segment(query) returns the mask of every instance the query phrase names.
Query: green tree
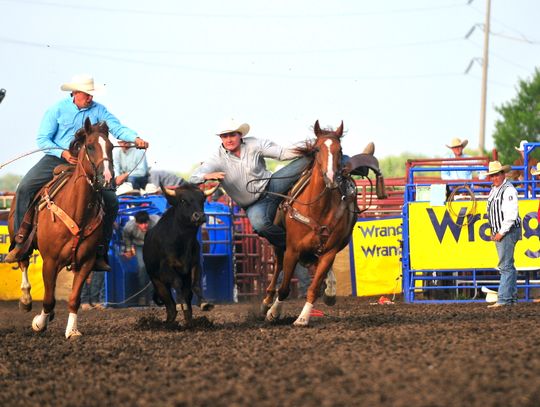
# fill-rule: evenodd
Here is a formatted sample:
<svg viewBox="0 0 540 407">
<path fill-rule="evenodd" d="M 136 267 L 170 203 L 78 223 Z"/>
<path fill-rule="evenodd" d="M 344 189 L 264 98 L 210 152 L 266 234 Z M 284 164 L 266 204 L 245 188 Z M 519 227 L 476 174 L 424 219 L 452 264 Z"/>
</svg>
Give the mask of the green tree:
<svg viewBox="0 0 540 407">
<path fill-rule="evenodd" d="M 8 173 L 0 178 L 0 191 L 5 192 L 15 192 L 18 184 L 22 178 L 22 176 L 14 174 Z"/>
<path fill-rule="evenodd" d="M 540 140 L 540 71 L 537 68 L 529 81 L 525 80 L 520 80 L 518 85 L 517 96 L 509 102 L 494 108 L 503 117 L 495 122 L 495 131 L 493 135 L 495 147 L 498 149 L 499 159 L 502 163 L 513 163 L 518 157 L 514 148 L 519 145 L 521 140 L 527 140 L 530 142 L 535 142 Z M 540 152 L 538 148 L 534 154 L 537 158 Z"/>
</svg>

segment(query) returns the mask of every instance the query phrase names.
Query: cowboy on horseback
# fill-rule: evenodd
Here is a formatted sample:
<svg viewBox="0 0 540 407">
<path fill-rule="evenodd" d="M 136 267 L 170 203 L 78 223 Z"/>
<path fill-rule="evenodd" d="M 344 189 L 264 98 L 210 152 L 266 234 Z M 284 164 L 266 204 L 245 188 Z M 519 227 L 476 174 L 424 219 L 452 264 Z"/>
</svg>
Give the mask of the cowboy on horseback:
<svg viewBox="0 0 540 407">
<path fill-rule="evenodd" d="M 59 165 L 65 164 L 77 165 L 77 157 L 72 156 L 69 151 L 69 146 L 74 137 L 76 131 L 83 127 L 87 117 L 94 124 L 102 121 L 106 122 L 110 132 L 118 139 L 134 143 L 137 148 L 148 148 L 148 143 L 138 136 L 136 132 L 122 125 L 117 118 L 108 111 L 105 106 L 93 101 L 93 96 L 101 90 L 103 86 L 95 86 L 93 77 L 84 74 L 74 76 L 70 82 L 62 84 L 61 90 L 71 92 L 70 97 L 62 100 L 47 110 L 42 120 L 37 137 L 37 145 L 46 152 L 43 158 L 25 175 L 19 184 L 16 194 L 16 204 L 14 216 L 14 229 L 16 233 L 15 239 L 11 243 L 10 251 L 4 261 L 8 263 L 16 262 L 26 255 L 27 247 L 26 241 L 30 234 L 33 224 L 33 212 L 32 203 L 37 192 L 53 178 L 53 169 Z M 106 259 L 106 253 L 112 233 L 112 227 L 118 211 L 118 202 L 114 190 L 102 190 L 105 209 L 103 235 L 99 244 L 94 267 L 95 271 L 111 271 Z"/>
<path fill-rule="evenodd" d="M 218 151 L 195 170 L 190 179 L 192 183 L 202 183 L 207 180 L 218 179 L 225 190 L 234 201 L 245 210 L 252 226 L 257 234 L 265 238 L 273 245 L 279 248 L 285 248 L 286 240 L 286 233 L 282 226 L 274 223 L 274 219 L 279 205 L 287 193 L 300 178 L 303 172 L 310 163 L 308 158 L 300 155 L 299 150 L 294 147 L 283 147 L 269 140 L 246 137 L 251 127 L 246 123 L 240 124 L 234 120 L 230 120 L 222 125 L 221 129 L 217 134 L 220 138 L 222 143 Z M 271 158 L 283 161 L 293 159 L 289 164 L 272 174 L 266 167 L 265 158 Z M 373 143 L 369 143 L 363 153 L 372 155 L 374 150 Z M 355 162 L 344 155 L 346 162 Z M 354 169 L 348 165 L 348 172 Z"/>
</svg>

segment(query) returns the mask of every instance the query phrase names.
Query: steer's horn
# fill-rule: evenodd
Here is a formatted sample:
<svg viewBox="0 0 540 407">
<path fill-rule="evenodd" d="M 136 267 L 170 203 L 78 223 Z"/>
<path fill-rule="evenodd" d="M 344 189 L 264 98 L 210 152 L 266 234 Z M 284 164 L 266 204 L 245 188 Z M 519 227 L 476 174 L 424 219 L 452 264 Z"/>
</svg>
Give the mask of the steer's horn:
<svg viewBox="0 0 540 407">
<path fill-rule="evenodd" d="M 217 183 L 215 186 L 209 189 L 204 191 L 204 195 L 206 196 L 210 196 L 211 195 L 220 187 L 220 183 Z"/>
<path fill-rule="evenodd" d="M 164 194 L 175 198 L 176 194 L 174 189 L 167 188 L 160 184 L 160 186 Z"/>
</svg>

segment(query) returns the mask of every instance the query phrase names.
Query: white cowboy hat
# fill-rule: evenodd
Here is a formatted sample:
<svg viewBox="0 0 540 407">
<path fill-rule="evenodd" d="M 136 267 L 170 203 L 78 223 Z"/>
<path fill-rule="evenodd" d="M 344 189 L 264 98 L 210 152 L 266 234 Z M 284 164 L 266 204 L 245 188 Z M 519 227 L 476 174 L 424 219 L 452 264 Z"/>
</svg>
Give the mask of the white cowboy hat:
<svg viewBox="0 0 540 407">
<path fill-rule="evenodd" d="M 485 293 L 486 297 L 485 299 L 486 301 L 487 302 L 495 303 L 498 299 L 498 292 L 490 289 L 488 287 L 482 286 L 481 289 L 482 292 Z"/>
<path fill-rule="evenodd" d="M 145 195 L 144 194 L 148 195 L 153 194 L 157 194 L 161 193 L 161 189 L 157 186 L 156 185 L 151 183 L 147 183 L 145 189 L 141 189 L 141 195 Z"/>
<path fill-rule="evenodd" d="M 506 172 L 510 171 L 511 167 L 508 165 L 504 165 L 504 166 L 498 161 L 491 161 L 493 162 L 489 162 L 488 169 L 489 170 L 485 173 L 486 177 L 488 175 L 498 174 L 496 173 L 502 172 L 506 173 Z"/>
<path fill-rule="evenodd" d="M 222 123 L 219 128 L 223 129 L 217 133 L 215 133 L 219 136 L 225 134 L 236 132 L 239 132 L 243 138 L 249 132 L 250 128 L 249 124 L 245 123 L 241 124 L 234 119 L 228 119 Z"/>
<path fill-rule="evenodd" d="M 134 193 L 138 193 L 139 191 L 134 190 L 131 182 L 124 182 L 118 187 L 116 191 L 116 195 L 133 195 Z"/>
<path fill-rule="evenodd" d="M 463 147 L 463 148 L 468 144 L 468 140 L 466 139 L 462 140 L 458 138 L 453 138 L 450 144 L 445 146 L 447 146 L 449 148 L 459 147 Z"/>
<path fill-rule="evenodd" d="M 100 85 L 95 85 L 93 77 L 87 74 L 80 74 L 74 76 L 70 82 L 65 83 L 61 85 L 61 90 L 66 91 L 80 91 L 92 95 L 92 96 L 104 89 L 104 86 Z"/>
<path fill-rule="evenodd" d="M 524 151 L 524 144 L 528 143 L 528 141 L 526 140 L 522 140 L 519 145 L 519 147 L 515 147 L 514 146 L 515 150 L 520 151 Z"/>
<path fill-rule="evenodd" d="M 536 168 L 534 167 L 531 168 L 531 174 L 534 175 L 540 175 L 540 164 L 539 162 L 536 166 Z"/>
</svg>

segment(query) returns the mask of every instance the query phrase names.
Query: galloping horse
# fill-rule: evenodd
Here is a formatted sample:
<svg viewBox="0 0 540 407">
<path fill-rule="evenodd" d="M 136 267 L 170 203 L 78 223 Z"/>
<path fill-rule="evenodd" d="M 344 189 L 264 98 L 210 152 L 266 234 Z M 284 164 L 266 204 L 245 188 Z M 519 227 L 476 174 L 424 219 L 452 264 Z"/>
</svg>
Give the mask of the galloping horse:
<svg viewBox="0 0 540 407">
<path fill-rule="evenodd" d="M 65 335 L 68 339 L 82 335 L 77 328 L 77 312 L 80 304 L 81 287 L 91 271 L 95 261 L 97 246 L 102 234 L 103 203 L 100 190 L 109 185 L 113 177 L 112 144 L 108 138 L 108 126 L 103 121 L 93 126 L 87 117 L 83 127 L 76 132 L 75 137 L 70 146 L 70 153 L 79 158 L 71 176 L 52 198 L 49 183 L 38 194 L 41 198 L 40 211 L 35 214 L 37 222 L 37 231 L 30 250 L 37 248 L 42 256 L 43 262 L 42 274 L 44 283 L 43 311 L 32 319 L 32 327 L 35 332 L 45 331 L 48 323 L 54 319 L 55 297 L 54 293 L 58 274 L 63 267 L 70 266 L 75 275 L 68 304 L 69 314 Z M 18 263 L 22 273 L 22 294 L 19 307 L 29 312 L 32 306 L 31 289 L 27 274 L 29 262 L 27 253 Z M 13 205 L 10 213 L 9 224 L 9 231 L 12 242 L 15 236 L 13 228 Z"/>
<path fill-rule="evenodd" d="M 290 290 L 289 285 L 297 262 L 307 260 L 315 263 L 316 269 L 312 282 L 307 292 L 306 302 L 300 315 L 293 324 L 297 326 L 308 326 L 312 307 L 318 296 L 324 279 L 328 277 L 327 284 L 335 284 L 335 280 L 331 281 L 328 272 L 333 263 L 337 253 L 348 244 L 358 213 L 355 187 L 352 193 L 347 184 L 353 182 L 350 178 L 342 176 L 342 159 L 341 138 L 343 134 L 343 121 L 336 131 L 321 129 L 317 120 L 313 128 L 317 139 L 314 143 L 308 143 L 301 153 L 313 159 L 309 179 L 294 193 L 294 189 L 282 205 L 286 232 L 286 248 L 284 252 L 276 249 L 278 264 L 277 270 L 283 270 L 284 276 L 278 292 L 278 297 L 272 305 L 276 289 L 276 284 L 279 273 L 274 273 L 260 310 L 265 314 L 268 321 L 274 321 L 280 317 L 282 309 L 282 301 L 286 299 Z M 377 168 L 372 168 L 378 172 L 378 164 L 375 158 L 370 154 L 371 162 L 377 163 Z"/>
</svg>

